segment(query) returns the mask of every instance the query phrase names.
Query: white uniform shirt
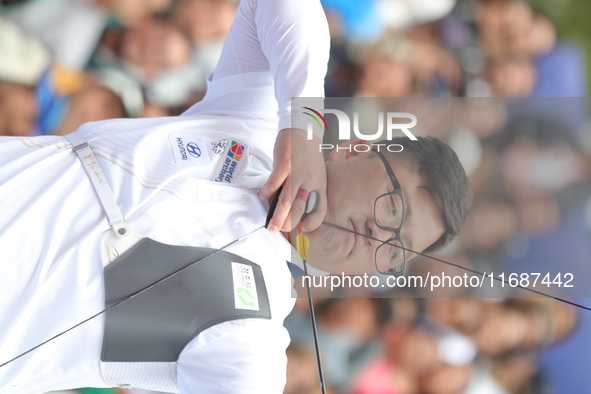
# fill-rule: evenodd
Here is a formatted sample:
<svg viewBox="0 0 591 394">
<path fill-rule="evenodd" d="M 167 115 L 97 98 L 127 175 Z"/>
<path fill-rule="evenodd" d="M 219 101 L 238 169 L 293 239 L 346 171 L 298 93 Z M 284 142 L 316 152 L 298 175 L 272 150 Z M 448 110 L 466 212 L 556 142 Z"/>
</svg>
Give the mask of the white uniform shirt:
<svg viewBox="0 0 591 394">
<path fill-rule="evenodd" d="M 115 120 L 86 124 L 79 129 L 94 151 L 132 232 L 163 243 L 218 248 L 264 224 L 266 208 L 257 195 L 272 169 L 272 149 L 277 131 L 289 126 L 289 97 L 321 96 L 328 55 L 328 33 L 322 9 L 317 1 L 242 0 L 219 65 L 208 83 L 207 97 L 182 116 L 171 118 Z M 101 249 L 105 236 L 111 231 L 94 190 L 75 153 L 63 137 L 14 138 L 0 137 L 0 296 L 0 364 L 12 358 L 104 309 L 103 269 L 106 263 Z M 291 247 L 282 236 L 262 229 L 226 249 L 261 265 L 270 300 L 272 320 L 246 319 L 219 324 L 202 332 L 185 347 L 178 361 L 176 375 L 170 377 L 182 393 L 280 393 L 285 383 L 287 333 L 281 322 L 292 309 L 291 278 L 286 262 L 291 256 Z M 106 387 L 126 382 L 105 382 L 99 365 L 104 319 L 101 315 L 0 369 L 0 393 L 35 393 L 80 387 Z M 215 182 L 220 172 L 219 142 L 227 139 L 247 148 L 230 184 Z M 184 161 L 176 139 L 194 142 L 201 149 L 201 158 Z M 141 388 L 155 389 L 148 380 Z"/>
</svg>

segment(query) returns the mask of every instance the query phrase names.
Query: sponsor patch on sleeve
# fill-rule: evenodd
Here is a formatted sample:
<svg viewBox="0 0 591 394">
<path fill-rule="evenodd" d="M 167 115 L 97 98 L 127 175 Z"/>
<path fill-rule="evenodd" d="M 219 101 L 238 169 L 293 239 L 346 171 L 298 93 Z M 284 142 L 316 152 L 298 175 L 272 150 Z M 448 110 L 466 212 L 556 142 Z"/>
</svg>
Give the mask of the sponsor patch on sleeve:
<svg viewBox="0 0 591 394">
<path fill-rule="evenodd" d="M 223 183 L 233 183 L 238 177 L 246 161 L 247 145 L 233 139 L 230 139 L 226 145 L 224 152 L 219 159 L 219 162 L 216 170 L 213 176 L 213 181 Z"/>
<path fill-rule="evenodd" d="M 205 141 L 202 137 L 188 134 L 173 134 L 175 133 L 169 135 L 169 139 L 173 152 L 175 163 L 183 165 L 183 164 L 195 166 L 208 166 L 210 163 L 208 148 Z"/>
<path fill-rule="evenodd" d="M 260 311 L 259 307 L 258 298 L 255 280 L 252 267 L 246 264 L 232 262 L 232 273 L 234 292 L 235 308 L 238 309 L 255 310 Z"/>
</svg>

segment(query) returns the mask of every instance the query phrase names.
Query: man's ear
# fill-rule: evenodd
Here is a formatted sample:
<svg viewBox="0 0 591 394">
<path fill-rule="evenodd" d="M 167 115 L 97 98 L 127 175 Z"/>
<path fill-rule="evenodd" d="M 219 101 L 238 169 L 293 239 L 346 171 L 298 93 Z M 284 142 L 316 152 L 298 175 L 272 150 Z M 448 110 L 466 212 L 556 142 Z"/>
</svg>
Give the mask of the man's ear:
<svg viewBox="0 0 591 394">
<path fill-rule="evenodd" d="M 346 141 L 342 143 L 329 154 L 328 161 L 333 161 L 347 159 L 351 157 L 365 158 L 372 155 L 372 142 L 365 140 L 353 140 L 349 141 Z"/>
</svg>

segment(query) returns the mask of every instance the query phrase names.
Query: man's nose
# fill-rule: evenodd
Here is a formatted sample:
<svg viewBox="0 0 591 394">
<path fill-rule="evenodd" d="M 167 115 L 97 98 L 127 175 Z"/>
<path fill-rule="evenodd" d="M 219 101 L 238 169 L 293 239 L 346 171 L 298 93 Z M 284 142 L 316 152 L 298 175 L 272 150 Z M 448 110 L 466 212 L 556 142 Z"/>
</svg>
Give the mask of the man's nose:
<svg viewBox="0 0 591 394">
<path fill-rule="evenodd" d="M 367 221 L 366 226 L 367 235 L 373 238 L 378 239 L 382 241 L 386 241 L 394 237 L 396 235 L 392 232 L 384 229 L 378 226 L 376 222 L 372 219 Z"/>
</svg>

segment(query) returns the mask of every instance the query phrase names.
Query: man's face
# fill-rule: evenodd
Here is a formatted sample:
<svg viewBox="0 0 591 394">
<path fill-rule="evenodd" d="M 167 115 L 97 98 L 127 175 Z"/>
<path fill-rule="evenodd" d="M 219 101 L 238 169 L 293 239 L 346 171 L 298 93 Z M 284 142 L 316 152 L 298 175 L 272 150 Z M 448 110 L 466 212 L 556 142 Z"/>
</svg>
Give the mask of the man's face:
<svg viewBox="0 0 591 394">
<path fill-rule="evenodd" d="M 394 237 L 393 233 L 377 226 L 374 220 L 374 202 L 378 196 L 393 191 L 393 186 L 383 163 L 374 151 L 359 153 L 351 149 L 351 152 L 343 150 L 333 151 L 326 163 L 328 208 L 325 221 L 384 241 Z M 421 252 L 439 239 L 444 232 L 442 215 L 432 196 L 422 187 L 426 182 L 417 170 L 410 168 L 406 162 L 395 158 L 396 153 L 384 153 L 403 191 L 405 210 L 405 217 L 401 232 L 402 241 L 405 248 Z M 307 233 L 310 243 L 308 262 L 316 268 L 336 274 L 360 274 L 376 272 L 375 261 L 375 252 L 380 243 L 376 241 L 339 229 L 323 225 L 314 232 Z M 371 145 L 366 141 L 352 141 L 340 146 Z M 407 262 L 417 255 L 407 252 Z"/>
</svg>

